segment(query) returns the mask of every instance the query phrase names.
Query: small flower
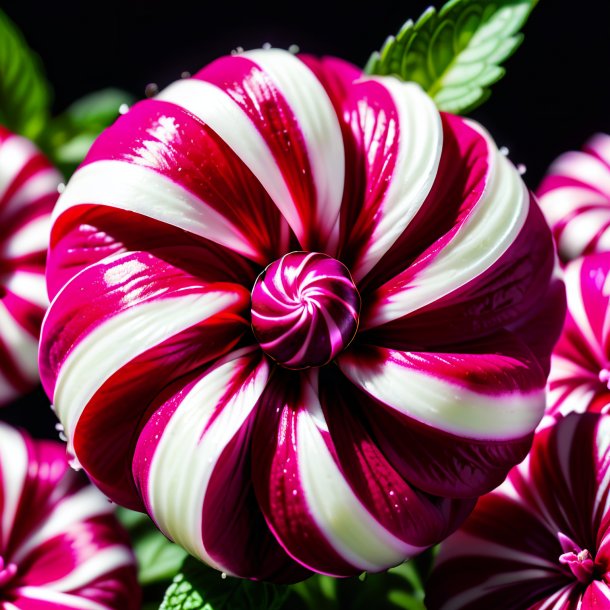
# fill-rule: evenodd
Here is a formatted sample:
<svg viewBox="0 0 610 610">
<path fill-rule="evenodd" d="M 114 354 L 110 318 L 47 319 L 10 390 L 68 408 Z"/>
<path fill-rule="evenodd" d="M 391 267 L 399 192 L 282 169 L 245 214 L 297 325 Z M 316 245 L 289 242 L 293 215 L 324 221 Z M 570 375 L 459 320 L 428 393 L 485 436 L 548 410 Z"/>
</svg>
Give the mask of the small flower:
<svg viewBox="0 0 610 610">
<path fill-rule="evenodd" d="M 7 610 L 51 609 L 58 610 L 138 610 L 140 598 L 134 557 L 130 549 L 127 534 L 120 527 L 113 514 L 112 505 L 82 477 L 68 468 L 63 446 L 56 442 L 32 440 L 24 433 L 0 423 L 0 607 Z"/>
<path fill-rule="evenodd" d="M 466 517 L 478 495 L 494 488 L 526 453 L 544 408 L 544 388 L 550 353 L 563 319 L 563 284 L 553 278 L 554 256 L 549 228 L 517 172 L 478 124 L 439 111 L 419 86 L 388 78 L 363 78 L 359 70 L 337 59 L 316 60 L 271 48 L 225 57 L 135 106 L 99 137 L 57 204 L 52 231 L 48 281 L 54 299 L 44 325 L 40 363 L 45 387 L 64 425 L 71 453 L 109 498 L 149 513 L 162 531 L 194 555 L 227 574 L 282 581 L 304 578 L 310 570 L 341 576 L 391 567 L 445 537 Z"/>
<path fill-rule="evenodd" d="M 39 381 L 37 358 L 40 327 L 48 302 L 45 280 L 45 261 L 51 222 L 51 212 L 58 196 L 57 189 L 62 177 L 29 140 L 11 133 L 0 125 L 0 407 L 32 390 Z"/>
<path fill-rule="evenodd" d="M 600 252 L 610 251 L 610 136 L 599 132 L 585 143 L 581 152 L 564 152 L 550 167 L 537 192 L 541 208 L 553 232 L 561 261 L 567 262 L 580 256 Z"/>
<path fill-rule="evenodd" d="M 610 310 L 610 253 L 602 253 L 583 257 L 569 263 L 565 269 L 564 279 L 566 284 L 568 310 L 563 330 L 551 357 L 551 369 L 548 382 L 548 400 L 547 413 L 543 425 L 552 424 L 553 418 L 561 414 L 590 411 L 607 413 L 610 406 L 610 328 L 607 315 Z"/>
<path fill-rule="evenodd" d="M 590 413 L 574 414 L 558 419 L 557 425 L 543 429 L 536 434 L 530 456 L 511 471 L 506 481 L 495 491 L 479 499 L 476 509 L 459 530 L 444 542 L 427 588 L 426 607 L 430 609 L 475 610 L 486 608 L 497 610 L 538 609 L 580 610 L 610 607 L 610 486 L 610 416 Z"/>
</svg>

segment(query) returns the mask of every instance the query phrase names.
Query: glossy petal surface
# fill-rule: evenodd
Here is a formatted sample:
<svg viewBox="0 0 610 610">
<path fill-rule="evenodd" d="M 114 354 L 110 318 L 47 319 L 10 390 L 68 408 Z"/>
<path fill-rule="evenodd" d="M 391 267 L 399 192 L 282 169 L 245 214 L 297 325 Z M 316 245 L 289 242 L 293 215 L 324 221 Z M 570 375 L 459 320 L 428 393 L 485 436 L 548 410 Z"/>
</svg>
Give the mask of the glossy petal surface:
<svg viewBox="0 0 610 610">
<path fill-rule="evenodd" d="M 58 196 L 57 188 L 61 178 L 59 174 L 29 140 L 11 133 L 0 125 L 0 405 L 7 403 L 31 390 L 39 381 L 37 362 L 37 349 L 41 322 L 49 303 L 45 283 L 45 261 L 51 222 L 51 212 Z"/>
<path fill-rule="evenodd" d="M 610 588 L 608 545 L 610 520 L 609 453 L 610 416 L 588 413 L 569 415 L 537 433 L 531 452 L 526 460 L 511 471 L 506 481 L 495 491 L 479 499 L 475 510 L 458 531 L 444 542 L 427 588 L 426 604 L 431 610 L 496 608 L 500 610 L 528 609 L 571 610 L 608 607 Z"/>
<path fill-rule="evenodd" d="M 48 441 L 36 441 L 4 424 L 0 424 L 0 607 L 7 610 L 39 608 L 63 610 L 135 610 L 139 608 L 140 594 L 137 582 L 135 560 L 129 546 L 128 537 L 116 521 L 111 504 L 81 476 L 69 469 L 62 445 Z"/>
<path fill-rule="evenodd" d="M 537 191 L 541 207 L 552 229 L 562 261 L 567 262 L 580 256 L 610 250 L 610 135 L 599 133 L 588 140 L 580 151 L 566 152 L 553 162 Z"/>
</svg>

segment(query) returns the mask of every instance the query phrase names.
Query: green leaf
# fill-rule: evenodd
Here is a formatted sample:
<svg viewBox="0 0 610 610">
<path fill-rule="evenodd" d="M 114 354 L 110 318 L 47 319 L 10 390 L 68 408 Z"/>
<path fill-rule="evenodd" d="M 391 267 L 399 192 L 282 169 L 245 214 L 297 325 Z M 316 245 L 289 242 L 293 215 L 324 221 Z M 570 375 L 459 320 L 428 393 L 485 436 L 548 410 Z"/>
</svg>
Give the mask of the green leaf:
<svg viewBox="0 0 610 610">
<path fill-rule="evenodd" d="M 163 601 L 159 610 L 277 610 L 282 607 L 290 592 L 288 587 L 224 576 L 212 569 L 205 566 L 189 556 L 184 563 L 181 571 L 167 590 Z"/>
<path fill-rule="evenodd" d="M 142 586 L 147 586 L 164 581 L 169 582 L 179 571 L 188 554 L 181 547 L 168 540 L 156 527 L 149 517 L 143 514 L 120 507 L 117 511 L 117 516 L 129 533 L 138 563 L 138 580 Z"/>
<path fill-rule="evenodd" d="M 72 104 L 64 112 L 49 123 L 41 137 L 41 146 L 47 154 L 64 173 L 68 177 L 84 158 L 96 137 L 118 117 L 122 105 L 128 106 L 133 103 L 134 99 L 129 93 L 118 89 L 108 88 L 85 96 Z"/>
<path fill-rule="evenodd" d="M 12 130 L 29 138 L 34 139 L 39 135 L 48 120 L 51 95 L 50 86 L 45 79 L 39 58 L 28 46 L 22 34 L 4 13 L 0 9 L 0 123 Z"/>
<path fill-rule="evenodd" d="M 415 23 L 410 20 L 406 22 L 397 35 L 388 38 L 380 51 L 372 54 L 364 70 L 371 75 L 395 75 L 403 80 L 417 82 L 434 100 L 440 110 L 464 114 L 484 102 L 490 95 L 489 87 L 503 76 L 505 71 L 500 64 L 513 54 L 524 38 L 520 31 L 538 0 L 449 0 L 438 13 L 433 7 L 428 8 Z"/>
<path fill-rule="evenodd" d="M 291 586 L 293 594 L 289 605 L 292 610 L 340 610 L 347 608 L 354 610 L 424 610 L 424 583 L 430 571 L 436 549 L 430 549 L 417 557 L 385 572 L 375 574 L 367 573 L 366 578 L 356 577 L 337 579 L 326 576 L 316 575 L 305 581 Z"/>
</svg>

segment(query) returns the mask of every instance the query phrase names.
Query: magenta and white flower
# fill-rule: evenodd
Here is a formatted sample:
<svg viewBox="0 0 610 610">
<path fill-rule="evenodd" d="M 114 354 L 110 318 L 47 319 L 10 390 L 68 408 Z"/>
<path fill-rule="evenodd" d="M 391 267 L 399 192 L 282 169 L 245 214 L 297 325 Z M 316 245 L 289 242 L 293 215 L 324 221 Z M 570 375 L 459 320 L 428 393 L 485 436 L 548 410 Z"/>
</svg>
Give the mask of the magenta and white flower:
<svg viewBox="0 0 610 610">
<path fill-rule="evenodd" d="M 522 464 L 512 470 L 507 479 L 497 490 L 479 499 L 476 509 L 460 529 L 443 544 L 427 588 L 426 607 L 430 609 L 475 610 L 486 608 L 497 610 L 533 609 L 546 610 L 577 610 L 610 608 L 610 416 L 589 413 L 569 415 L 537 433 L 530 455 Z"/>
<path fill-rule="evenodd" d="M 553 279 L 554 258 L 551 235 L 541 213 L 514 168 L 478 123 L 440 112 L 420 87 L 390 78 L 363 78 L 357 69 L 339 60 L 297 57 L 276 49 L 221 58 L 192 77 L 172 84 L 155 98 L 140 102 L 101 135 L 63 193 L 54 214 L 48 276 L 52 304 L 42 332 L 41 376 L 67 432 L 70 452 L 108 496 L 125 506 L 148 511 L 165 534 L 207 563 L 232 575 L 290 581 L 315 571 L 337 575 L 384 570 L 449 535 L 471 510 L 475 497 L 494 488 L 526 453 L 544 408 L 544 389 L 551 348 L 563 321 L 563 283 Z"/>
<path fill-rule="evenodd" d="M 564 153 L 551 165 L 537 192 L 542 210 L 551 226 L 561 260 L 565 262 L 590 253 L 610 251 L 610 136 L 599 132 L 586 142 L 582 150 Z"/>
<path fill-rule="evenodd" d="M 590 411 L 607 413 L 610 407 L 610 252 L 582 257 L 566 265 L 564 278 L 566 286 L 568 309 L 563 331 L 552 355 L 548 387 L 548 423 L 552 423 L 552 418 L 560 414 Z"/>
<path fill-rule="evenodd" d="M 68 467 L 63 446 L 55 442 L 34 440 L 22 432 L 0 423 L 0 609 L 5 610 L 138 610 L 140 599 L 135 563 L 126 532 L 120 527 L 113 514 L 112 506 L 101 493 Z"/>
<path fill-rule="evenodd" d="M 51 223 L 51 212 L 58 196 L 57 189 L 61 176 L 29 140 L 11 133 L 0 125 L 0 405 L 6 404 L 31 390 L 39 381 L 37 355 L 40 327 L 48 302 L 45 280 L 45 261 Z"/>
</svg>

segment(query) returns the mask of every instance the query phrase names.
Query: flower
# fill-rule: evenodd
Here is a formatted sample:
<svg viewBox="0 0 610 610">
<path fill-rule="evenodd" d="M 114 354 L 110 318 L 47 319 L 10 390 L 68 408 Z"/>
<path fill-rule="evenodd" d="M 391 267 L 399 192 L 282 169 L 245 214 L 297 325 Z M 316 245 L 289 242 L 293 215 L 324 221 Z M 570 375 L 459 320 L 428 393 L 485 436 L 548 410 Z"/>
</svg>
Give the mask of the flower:
<svg viewBox="0 0 610 610">
<path fill-rule="evenodd" d="M 67 432 L 69 452 L 108 496 L 127 507 L 147 511 L 165 534 L 214 568 L 243 577 L 281 581 L 301 579 L 311 570 L 341 576 L 393 566 L 450 534 L 471 510 L 476 496 L 494 488 L 526 453 L 544 407 L 544 391 L 550 351 L 563 320 L 563 284 L 553 278 L 554 256 L 549 228 L 516 171 L 478 124 L 438 111 L 419 86 L 388 78 L 363 78 L 353 66 L 336 59 L 319 60 L 270 49 L 223 58 L 135 106 L 100 136 L 56 205 L 47 280 L 53 301 L 43 326 L 40 361 L 43 383 Z"/>
<path fill-rule="evenodd" d="M 609 607 L 610 599 L 610 530 L 609 462 L 610 416 L 592 413 L 578 414 L 573 413 L 537 433 L 529 456 L 523 463 L 511 471 L 506 481 L 496 490 L 480 499 L 475 510 L 460 529 L 443 543 L 427 588 L 426 607 L 432 610 L 443 608 L 514 610 L 518 608 L 541 608 L 569 610 Z"/>
<path fill-rule="evenodd" d="M 0 248 L 0 405 L 4 405 L 32 390 L 39 381 L 37 358 L 40 327 L 48 302 L 45 280 L 45 260 L 51 223 L 51 212 L 58 196 L 57 187 L 61 179 L 59 174 L 29 140 L 13 134 L 0 125 Z"/>
<path fill-rule="evenodd" d="M 554 417 L 561 414 L 590 411 L 607 413 L 610 405 L 610 328 L 607 321 L 609 308 L 610 286 L 610 252 L 582 257 L 566 265 L 564 278 L 566 285 L 568 309 L 563 331 L 552 355 L 548 387 L 547 415 L 542 425 L 552 424 Z"/>
<path fill-rule="evenodd" d="M 537 192 L 541 208 L 553 232 L 561 260 L 567 262 L 580 256 L 610 250 L 610 136 L 599 132 L 588 140 L 580 152 L 567 152 L 560 156 L 550 167 Z"/>
<path fill-rule="evenodd" d="M 140 601 L 135 563 L 126 532 L 121 529 L 112 512 L 112 505 L 82 477 L 69 469 L 63 446 L 57 442 L 36 440 L 0 422 L 0 607 L 10 610 L 42 609 L 67 610 L 138 610 Z"/>
</svg>

